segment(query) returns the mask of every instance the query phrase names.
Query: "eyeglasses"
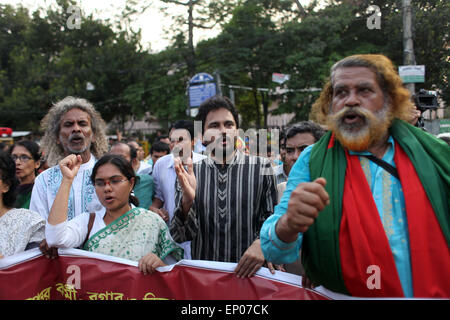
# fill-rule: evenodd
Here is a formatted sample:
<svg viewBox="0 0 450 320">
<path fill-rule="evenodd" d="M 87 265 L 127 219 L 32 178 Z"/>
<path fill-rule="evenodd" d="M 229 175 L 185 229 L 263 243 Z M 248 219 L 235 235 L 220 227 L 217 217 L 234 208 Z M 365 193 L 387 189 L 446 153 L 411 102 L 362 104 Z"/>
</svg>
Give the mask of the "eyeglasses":
<svg viewBox="0 0 450 320">
<path fill-rule="evenodd" d="M 11 155 L 12 160 L 15 162 L 16 162 L 19 158 L 20 162 L 25 163 L 32 159 L 32 158 L 26 155 L 21 155 L 19 156 L 15 155 Z"/>
<path fill-rule="evenodd" d="M 113 177 L 107 180 L 101 179 L 95 179 L 94 184 L 95 187 L 104 187 L 108 184 L 113 187 L 116 186 L 122 182 L 128 181 L 128 179 L 124 179 L 120 177 Z"/>
<path fill-rule="evenodd" d="M 296 149 L 297 150 L 298 150 L 300 154 L 306 147 L 310 146 L 308 145 L 302 145 L 294 148 L 292 147 L 286 147 L 286 152 L 289 153 L 294 153 Z"/>
</svg>

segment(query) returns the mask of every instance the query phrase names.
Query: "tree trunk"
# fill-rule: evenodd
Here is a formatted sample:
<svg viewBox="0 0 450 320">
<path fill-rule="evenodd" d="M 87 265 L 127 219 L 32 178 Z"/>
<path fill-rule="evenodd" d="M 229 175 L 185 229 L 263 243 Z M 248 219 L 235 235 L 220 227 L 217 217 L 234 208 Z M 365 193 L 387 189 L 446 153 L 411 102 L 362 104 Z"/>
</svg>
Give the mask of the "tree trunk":
<svg viewBox="0 0 450 320">
<path fill-rule="evenodd" d="M 261 94 L 263 109 L 263 127 L 266 128 L 267 128 L 268 110 L 269 105 L 268 92 L 262 92 L 261 90 Z"/>
<path fill-rule="evenodd" d="M 196 72 L 196 68 L 195 53 L 193 35 L 194 24 L 193 17 L 194 2 L 195 1 L 191 0 L 189 1 L 188 14 L 188 49 L 187 64 L 189 76 L 190 77 L 194 76 Z"/>
<path fill-rule="evenodd" d="M 255 88 L 253 88 L 254 101 L 256 110 L 256 128 L 259 129 L 260 127 L 261 121 L 260 121 L 261 116 L 260 107 L 258 99 L 257 89 Z"/>
</svg>

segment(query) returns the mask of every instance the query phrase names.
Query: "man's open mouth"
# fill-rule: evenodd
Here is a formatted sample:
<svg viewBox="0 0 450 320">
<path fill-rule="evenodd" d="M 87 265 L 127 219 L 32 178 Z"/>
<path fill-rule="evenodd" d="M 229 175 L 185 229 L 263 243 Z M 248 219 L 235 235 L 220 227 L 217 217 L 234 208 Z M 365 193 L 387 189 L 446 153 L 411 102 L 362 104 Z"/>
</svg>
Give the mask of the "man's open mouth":
<svg viewBox="0 0 450 320">
<path fill-rule="evenodd" d="M 357 112 L 352 111 L 344 114 L 341 118 L 341 123 L 345 125 L 352 125 L 350 126 L 357 125 L 364 125 L 366 121 L 366 117 L 363 115 Z"/>
<path fill-rule="evenodd" d="M 70 139 L 71 144 L 72 143 L 76 143 L 77 144 L 82 143 L 84 139 L 81 137 L 74 137 Z"/>
</svg>

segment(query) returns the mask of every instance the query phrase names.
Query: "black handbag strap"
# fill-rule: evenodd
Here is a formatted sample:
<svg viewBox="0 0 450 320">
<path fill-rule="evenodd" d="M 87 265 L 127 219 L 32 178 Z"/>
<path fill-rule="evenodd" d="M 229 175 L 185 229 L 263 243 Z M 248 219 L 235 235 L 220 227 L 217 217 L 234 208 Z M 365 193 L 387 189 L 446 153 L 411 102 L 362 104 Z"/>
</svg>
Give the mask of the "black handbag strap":
<svg viewBox="0 0 450 320">
<path fill-rule="evenodd" d="M 400 180 L 399 177 L 397 169 L 385 161 L 376 157 L 372 155 L 362 155 L 375 163 L 380 166 L 393 176 L 399 180 Z"/>
</svg>

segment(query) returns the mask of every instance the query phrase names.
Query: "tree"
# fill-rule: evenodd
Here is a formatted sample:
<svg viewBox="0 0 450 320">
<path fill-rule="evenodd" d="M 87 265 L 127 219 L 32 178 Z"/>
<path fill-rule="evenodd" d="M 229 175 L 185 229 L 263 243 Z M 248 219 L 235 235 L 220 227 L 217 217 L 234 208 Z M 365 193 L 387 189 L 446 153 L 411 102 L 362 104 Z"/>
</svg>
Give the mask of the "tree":
<svg viewBox="0 0 450 320">
<path fill-rule="evenodd" d="M 5 125 L 18 129 L 38 129 L 40 121 L 52 103 L 68 95 L 80 96 L 88 99 L 94 103 L 107 122 L 117 116 L 123 120 L 132 113 L 143 114 L 143 107 L 137 99 L 140 78 L 143 71 L 140 66 L 143 56 L 139 46 L 139 34 L 131 34 L 124 32 L 114 32 L 110 26 L 96 20 L 92 16 L 84 17 L 81 29 L 68 30 L 66 23 L 68 18 L 67 9 L 70 1 L 59 1 L 58 7 L 47 9 L 44 19 L 37 10 L 30 18 L 26 9 L 20 8 L 16 11 L 8 6 L 1 6 L 2 23 L 10 23 L 2 27 L 1 44 L 5 49 L 2 53 L 2 70 L 0 76 L 3 86 L 0 98 L 0 113 Z M 88 82 L 94 83 L 95 90 L 89 91 L 85 88 Z"/>
<path fill-rule="evenodd" d="M 231 12 L 239 1 L 237 0 L 183 0 L 161 0 L 161 2 L 167 5 L 172 5 L 183 8 L 183 14 L 172 16 L 174 24 L 170 26 L 170 30 L 168 33 L 172 35 L 176 44 L 181 39 L 186 41 L 183 47 L 184 52 L 183 56 L 185 60 L 188 72 L 188 76 L 191 77 L 195 75 L 197 71 L 197 64 L 194 40 L 194 33 L 196 29 L 213 29 L 218 25 L 225 22 L 229 13 Z M 141 0 L 133 0 L 127 2 L 127 6 L 124 15 L 125 18 L 137 14 L 142 13 L 152 5 L 152 2 Z M 168 7 L 161 7 L 163 12 L 167 11 Z"/>
<path fill-rule="evenodd" d="M 280 72 L 284 54 L 280 36 L 278 30 L 277 21 L 273 20 L 274 14 L 292 6 L 292 2 L 280 1 L 263 1 L 247 0 L 233 11 L 233 16 L 229 23 L 224 25 L 222 33 L 215 39 L 198 45 L 199 56 L 201 61 L 207 60 L 211 56 L 222 77 L 223 83 L 251 87 L 251 95 L 253 102 L 253 113 L 256 117 L 255 122 L 255 127 L 267 126 L 268 109 L 270 101 L 269 92 L 257 88 L 274 88 L 271 79 L 273 72 Z M 245 97 L 246 106 L 251 99 Z M 261 104 L 263 108 L 261 117 Z"/>
</svg>

